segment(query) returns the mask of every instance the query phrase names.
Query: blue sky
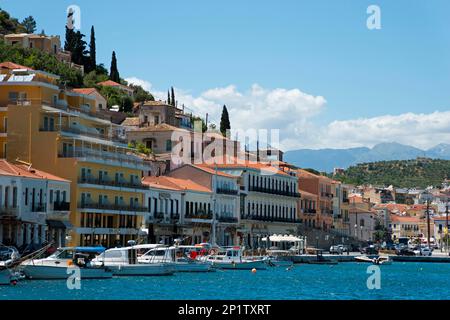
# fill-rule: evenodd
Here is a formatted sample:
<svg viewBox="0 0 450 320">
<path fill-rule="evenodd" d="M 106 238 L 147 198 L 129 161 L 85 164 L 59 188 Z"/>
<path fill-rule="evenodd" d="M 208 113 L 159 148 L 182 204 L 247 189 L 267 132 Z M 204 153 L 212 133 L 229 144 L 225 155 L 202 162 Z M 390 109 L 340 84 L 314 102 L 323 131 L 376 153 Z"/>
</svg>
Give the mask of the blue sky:
<svg viewBox="0 0 450 320">
<path fill-rule="evenodd" d="M 450 141 L 445 133 L 450 102 L 450 3 L 445 0 L 419 1 L 344 0 L 340 1 L 210 1 L 206 0 L 144 1 L 39 1 L 0 0 L 0 7 L 20 19 L 32 14 L 38 22 L 38 31 L 64 36 L 65 11 L 68 5 L 75 4 L 81 8 L 81 31 L 88 36 L 91 25 L 95 26 L 97 42 L 97 60 L 109 67 L 112 50 L 116 50 L 120 75 L 125 78 L 133 77 L 148 82 L 154 92 L 161 95 L 172 85 L 177 88 L 179 100 L 200 113 L 208 112 L 214 120 L 218 117 L 220 106 L 224 103 L 237 110 L 234 123 L 246 123 L 249 119 L 236 118 L 260 110 L 266 113 L 277 106 L 267 106 L 274 89 L 284 89 L 280 93 L 292 94 L 292 104 L 279 108 L 290 116 L 286 118 L 279 114 L 275 121 L 279 125 L 294 117 L 299 120 L 286 125 L 286 148 L 309 147 L 345 147 L 363 145 L 370 146 L 383 141 L 398 141 L 422 147 Z M 366 29 L 367 7 L 376 3 L 381 9 L 381 30 Z M 437 122 L 438 131 L 389 134 L 400 126 L 406 130 L 426 125 L 423 121 Z M 263 102 L 255 98 L 251 88 L 255 83 L 264 89 L 268 98 Z M 361 136 L 362 123 L 374 125 L 367 137 Z M 325 102 L 316 101 L 311 104 L 308 98 L 300 97 L 295 90 L 314 98 L 323 97 Z M 246 99 L 255 104 L 244 113 L 238 113 Z M 260 126 L 266 126 L 270 118 L 255 122 Z M 319 127 L 321 131 L 317 133 L 310 131 Z"/>
</svg>

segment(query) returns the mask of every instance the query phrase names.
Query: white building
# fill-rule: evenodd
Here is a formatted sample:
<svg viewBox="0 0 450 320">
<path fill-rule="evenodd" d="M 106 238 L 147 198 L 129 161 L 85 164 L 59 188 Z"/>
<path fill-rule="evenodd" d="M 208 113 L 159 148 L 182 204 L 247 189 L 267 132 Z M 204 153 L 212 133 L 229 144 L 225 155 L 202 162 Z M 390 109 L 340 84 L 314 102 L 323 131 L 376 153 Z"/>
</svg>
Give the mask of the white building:
<svg viewBox="0 0 450 320">
<path fill-rule="evenodd" d="M 53 241 L 56 246 L 64 245 L 66 236 L 70 228 L 69 217 L 69 203 L 67 202 L 70 197 L 70 181 L 58 177 L 22 164 L 12 164 L 1 158 L 0 163 L 0 240 L 3 244 L 16 246 L 20 248 L 31 244 L 39 245 L 47 241 Z"/>
<path fill-rule="evenodd" d="M 240 205 L 239 209 L 240 223 L 237 234 L 239 238 L 239 243 L 252 248 L 257 248 L 266 245 L 261 243 L 261 239 L 267 235 L 278 234 L 297 234 L 297 228 L 299 221 L 297 214 L 297 208 L 300 197 L 298 191 L 298 180 L 293 172 L 285 172 L 267 163 L 252 161 L 244 161 L 240 160 L 230 164 L 225 163 L 217 165 L 218 170 L 229 175 L 237 177 L 240 189 Z"/>
</svg>

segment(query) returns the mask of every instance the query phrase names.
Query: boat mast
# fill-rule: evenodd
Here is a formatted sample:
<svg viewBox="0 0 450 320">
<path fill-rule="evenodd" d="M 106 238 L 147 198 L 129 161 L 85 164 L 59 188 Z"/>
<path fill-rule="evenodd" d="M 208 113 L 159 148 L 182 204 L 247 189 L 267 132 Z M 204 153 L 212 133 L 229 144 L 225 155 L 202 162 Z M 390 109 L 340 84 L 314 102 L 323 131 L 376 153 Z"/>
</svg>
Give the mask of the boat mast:
<svg viewBox="0 0 450 320">
<path fill-rule="evenodd" d="M 217 182 L 217 164 L 215 160 L 215 170 L 213 188 L 212 187 L 213 195 L 213 203 L 212 222 L 211 242 L 211 243 L 214 247 L 216 244 L 216 202 Z"/>
</svg>

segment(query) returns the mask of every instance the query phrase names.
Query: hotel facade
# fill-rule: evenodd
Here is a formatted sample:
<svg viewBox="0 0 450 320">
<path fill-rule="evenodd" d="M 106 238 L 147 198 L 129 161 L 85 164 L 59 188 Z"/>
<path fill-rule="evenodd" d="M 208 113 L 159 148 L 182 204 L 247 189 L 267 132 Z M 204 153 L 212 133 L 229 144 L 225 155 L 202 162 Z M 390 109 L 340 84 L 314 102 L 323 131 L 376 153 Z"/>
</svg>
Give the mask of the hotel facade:
<svg viewBox="0 0 450 320">
<path fill-rule="evenodd" d="M 144 205 L 144 187 L 141 182 L 142 175 L 149 174 L 150 168 L 143 157 L 127 146 L 127 141 L 117 133 L 123 131 L 120 127 L 115 125 L 96 108 L 96 102 L 94 97 L 62 88 L 58 84 L 58 76 L 39 71 L 27 69 L 14 69 L 0 76 L 0 122 L 8 123 L 1 141 L 4 145 L 2 156 L 11 161 L 18 159 L 29 163 L 37 168 L 64 178 L 71 181 L 70 194 L 70 222 L 73 226 L 68 243 L 75 245 L 90 245 L 101 244 L 107 246 L 124 245 L 127 241 L 138 237 L 144 214 L 147 209 Z"/>
</svg>

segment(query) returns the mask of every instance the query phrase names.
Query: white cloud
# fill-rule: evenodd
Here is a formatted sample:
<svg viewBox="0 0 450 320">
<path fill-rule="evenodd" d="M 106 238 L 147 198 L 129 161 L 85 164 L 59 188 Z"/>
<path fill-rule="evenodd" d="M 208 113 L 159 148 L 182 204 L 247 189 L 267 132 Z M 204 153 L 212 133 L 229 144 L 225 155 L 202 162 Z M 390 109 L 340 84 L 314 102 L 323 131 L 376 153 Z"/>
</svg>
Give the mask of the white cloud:
<svg viewBox="0 0 450 320">
<path fill-rule="evenodd" d="M 176 97 L 179 107 L 184 103 L 187 112 L 191 112 L 204 118 L 208 112 L 209 121 L 219 124 L 223 105 L 225 104 L 229 112 L 232 129 L 280 129 L 280 147 L 284 150 L 289 150 L 301 148 L 343 148 L 363 146 L 371 147 L 379 142 L 397 142 L 423 148 L 431 147 L 439 143 L 450 143 L 450 111 L 442 112 L 437 111 L 427 114 L 406 113 L 398 115 L 386 115 L 368 118 L 333 121 L 326 125 L 319 126 L 315 124 L 315 116 L 323 112 L 327 102 L 324 97 L 312 95 L 304 92 L 297 88 L 289 89 L 282 88 L 268 89 L 254 83 L 248 90 L 241 91 L 234 85 L 223 87 L 208 89 L 198 95 L 193 95 L 188 91 L 175 87 Z M 152 86 L 150 82 L 133 77 L 129 77 L 127 81 L 141 85 L 152 92 L 156 99 L 167 100 L 167 91 L 151 90 Z"/>
<path fill-rule="evenodd" d="M 128 77 L 130 78 L 125 78 L 125 81 L 127 81 L 127 83 L 141 86 L 144 90 L 151 92 L 152 90 L 152 84 L 149 82 L 145 80 L 140 79 L 136 77 Z"/>
<path fill-rule="evenodd" d="M 326 146 L 332 146 L 338 148 L 345 147 L 366 146 L 370 147 L 381 142 L 396 142 L 426 149 L 440 143 L 450 143 L 450 111 L 441 112 L 436 111 L 428 114 L 424 114 L 406 113 L 398 115 L 386 115 L 370 118 L 361 118 L 357 119 L 331 122 L 320 135 L 316 144 L 316 148 Z"/>
</svg>

